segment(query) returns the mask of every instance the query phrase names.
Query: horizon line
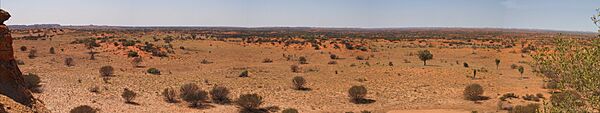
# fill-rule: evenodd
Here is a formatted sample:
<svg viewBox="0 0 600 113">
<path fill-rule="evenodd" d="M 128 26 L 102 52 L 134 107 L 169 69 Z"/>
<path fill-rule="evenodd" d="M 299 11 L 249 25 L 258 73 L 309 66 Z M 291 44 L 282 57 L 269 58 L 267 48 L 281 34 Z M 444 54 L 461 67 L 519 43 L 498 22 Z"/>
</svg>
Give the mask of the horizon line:
<svg viewBox="0 0 600 113">
<path fill-rule="evenodd" d="M 218 28 L 246 28 L 250 29 L 255 28 L 312 28 L 335 29 L 399 29 L 422 28 L 447 28 L 470 29 L 497 29 L 518 30 L 522 30 L 543 31 L 566 32 L 571 32 L 594 33 L 599 33 L 600 31 L 589 31 L 567 30 L 552 29 L 540 28 L 522 28 L 500 27 L 485 27 L 463 26 L 418 26 L 396 27 L 364 27 L 342 26 L 243 26 L 221 25 L 212 25 L 208 26 L 198 25 L 111 25 L 89 24 L 14 24 L 8 25 L 6 26 L 25 26 L 48 25 L 58 25 L 62 27 L 93 27 L 91 26 L 100 27 L 137 27 L 141 28 L 146 27 L 155 27 L 159 28 L 164 27 L 200 27 L 211 28 L 209 27 Z"/>
</svg>

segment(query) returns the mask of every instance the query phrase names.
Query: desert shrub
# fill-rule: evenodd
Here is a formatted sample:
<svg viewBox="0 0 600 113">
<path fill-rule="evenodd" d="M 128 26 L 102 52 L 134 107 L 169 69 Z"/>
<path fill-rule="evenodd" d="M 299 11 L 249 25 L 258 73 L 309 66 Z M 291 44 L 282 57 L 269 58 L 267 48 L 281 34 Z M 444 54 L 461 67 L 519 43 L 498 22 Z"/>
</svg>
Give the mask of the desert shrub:
<svg viewBox="0 0 600 113">
<path fill-rule="evenodd" d="M 160 75 L 161 74 L 160 70 L 159 70 L 156 68 L 150 68 L 147 70 L 147 74 L 148 73 L 156 75 Z"/>
<path fill-rule="evenodd" d="M 518 98 L 518 97 L 516 94 L 512 93 L 505 93 L 507 94 L 503 94 L 500 98 L 500 100 L 505 101 L 507 100 L 505 99 Z"/>
<path fill-rule="evenodd" d="M 306 82 L 304 78 L 300 76 L 297 76 L 292 79 L 293 86 L 294 84 L 295 89 L 300 90 L 305 90 L 306 88 L 304 86 Z"/>
<path fill-rule="evenodd" d="M 297 109 L 292 108 L 288 108 L 284 110 L 283 109 L 282 113 L 299 113 Z"/>
<path fill-rule="evenodd" d="M 483 87 L 481 85 L 477 84 L 470 84 L 472 85 L 468 85 L 465 89 L 463 93 L 463 94 L 465 98 L 465 99 L 474 101 L 481 100 L 482 98 L 482 96 L 481 96 L 484 92 Z"/>
<path fill-rule="evenodd" d="M 64 62 L 66 66 L 71 67 L 69 66 L 74 66 L 74 62 L 73 58 L 69 57 L 64 59 L 66 60 Z"/>
<path fill-rule="evenodd" d="M 207 92 L 203 90 L 200 89 L 196 84 L 192 83 L 187 83 L 189 84 L 184 84 L 181 88 L 180 93 L 181 91 L 180 97 L 185 101 L 189 103 L 191 107 L 197 107 L 202 106 L 202 102 L 207 100 L 208 99 Z"/>
<path fill-rule="evenodd" d="M 290 67 L 291 71 L 295 73 L 299 73 L 300 71 L 300 67 L 297 65 L 291 65 Z"/>
<path fill-rule="evenodd" d="M 529 104 L 525 106 L 521 105 L 519 105 L 515 106 L 512 110 L 509 111 L 509 113 L 537 113 L 538 110 L 540 105 L 539 104 L 531 103 L 533 104 Z"/>
<path fill-rule="evenodd" d="M 177 97 L 177 93 L 173 88 L 169 87 L 170 88 L 165 88 L 162 93 L 163 97 L 164 97 L 165 101 L 172 103 L 173 103 L 177 102 L 176 95 Z"/>
<path fill-rule="evenodd" d="M 263 59 L 263 63 L 272 63 L 274 61 L 268 58 L 264 58 L 266 59 Z"/>
<path fill-rule="evenodd" d="M 302 64 L 308 64 L 307 59 L 306 57 L 302 56 L 300 57 L 299 58 L 299 63 Z"/>
<path fill-rule="evenodd" d="M 129 51 L 127 55 L 129 56 L 127 57 L 138 57 L 139 56 L 137 52 L 133 51 Z"/>
<path fill-rule="evenodd" d="M 123 44 L 121 45 L 126 46 L 131 46 L 135 45 L 135 41 L 131 40 L 127 40 L 121 43 Z"/>
<path fill-rule="evenodd" d="M 167 52 L 161 51 L 157 49 L 153 49 L 152 51 L 151 49 L 151 54 L 152 56 L 163 57 L 167 57 L 168 56 Z"/>
<path fill-rule="evenodd" d="M 28 58 L 33 59 L 36 57 L 37 57 L 37 50 L 33 49 L 29 51 Z"/>
<path fill-rule="evenodd" d="M 525 99 L 523 100 L 534 101 L 539 102 L 540 100 L 540 98 L 535 95 L 531 94 L 527 94 L 521 98 Z"/>
<path fill-rule="evenodd" d="M 140 67 L 141 62 L 143 62 L 143 58 L 141 57 L 134 57 L 133 59 L 132 57 L 131 64 L 135 67 Z"/>
<path fill-rule="evenodd" d="M 244 70 L 240 73 L 239 77 L 249 77 L 249 71 L 248 70 Z"/>
<path fill-rule="evenodd" d="M 56 48 L 52 47 L 49 49 L 49 53 L 51 54 L 55 54 L 55 49 Z"/>
<path fill-rule="evenodd" d="M 330 54 L 330 58 L 336 60 L 334 59 L 339 59 L 339 57 L 338 56 L 334 54 Z"/>
<path fill-rule="evenodd" d="M 363 56 L 356 56 L 356 59 L 359 60 L 365 60 L 367 59 Z"/>
<path fill-rule="evenodd" d="M 211 62 L 205 59 L 204 59 L 199 63 L 204 64 L 210 64 L 214 62 Z"/>
<path fill-rule="evenodd" d="M 364 111 L 361 111 L 361 113 L 371 113 L 371 111 L 366 110 L 362 110 Z"/>
<path fill-rule="evenodd" d="M 243 109 L 241 110 L 244 111 L 257 111 L 260 106 L 263 102 L 262 101 L 263 98 L 257 94 L 243 94 L 237 99 L 236 104 Z"/>
<path fill-rule="evenodd" d="M 112 66 L 104 66 L 100 68 L 99 72 L 102 77 L 106 77 L 111 76 L 113 75 L 114 69 Z"/>
<path fill-rule="evenodd" d="M 212 96 L 212 101 L 219 104 L 226 104 L 230 102 L 231 101 L 228 96 L 230 92 L 226 87 L 218 86 L 217 87 L 213 87 L 210 92 L 211 98 Z"/>
<path fill-rule="evenodd" d="M 351 102 L 359 104 L 357 103 L 364 103 L 366 95 L 367 95 L 367 91 L 366 87 L 362 86 L 352 86 L 348 91 L 348 92 Z"/>
<path fill-rule="evenodd" d="M 328 64 L 337 64 L 337 61 L 329 61 Z"/>
<path fill-rule="evenodd" d="M 422 51 L 418 51 L 418 55 L 419 59 L 423 61 L 424 63 L 424 65 L 426 65 L 426 61 L 429 60 L 430 60 L 434 57 L 433 56 L 430 52 L 431 51 L 425 50 L 420 50 Z"/>
<path fill-rule="evenodd" d="M 24 78 L 26 88 L 28 88 L 30 90 L 34 92 L 40 93 L 41 91 L 40 86 L 41 88 L 41 81 L 40 77 L 36 74 L 30 73 L 23 75 L 23 80 Z"/>
<path fill-rule="evenodd" d="M 511 64 L 511 69 L 517 69 L 518 65 L 514 64 Z"/>
<path fill-rule="evenodd" d="M 70 110 L 69 113 L 97 113 L 99 110 L 90 106 L 86 105 L 83 105 L 76 107 Z"/>
<path fill-rule="evenodd" d="M 540 98 L 545 99 L 544 95 L 542 93 L 538 93 L 537 92 L 536 97 Z"/>
<path fill-rule="evenodd" d="M 92 86 L 94 87 L 90 87 L 88 90 L 93 93 L 100 93 L 100 87 L 96 86 Z"/>
<path fill-rule="evenodd" d="M 27 47 L 25 46 L 21 46 L 20 49 L 22 51 L 27 51 Z"/>
<path fill-rule="evenodd" d="M 133 103 L 133 101 L 136 97 L 137 95 L 138 94 L 133 91 L 127 88 L 125 88 L 121 95 L 121 96 L 125 101 L 127 103 Z"/>
<path fill-rule="evenodd" d="M 468 68 L 469 66 L 469 64 L 465 62 L 463 63 L 463 67 Z"/>
</svg>

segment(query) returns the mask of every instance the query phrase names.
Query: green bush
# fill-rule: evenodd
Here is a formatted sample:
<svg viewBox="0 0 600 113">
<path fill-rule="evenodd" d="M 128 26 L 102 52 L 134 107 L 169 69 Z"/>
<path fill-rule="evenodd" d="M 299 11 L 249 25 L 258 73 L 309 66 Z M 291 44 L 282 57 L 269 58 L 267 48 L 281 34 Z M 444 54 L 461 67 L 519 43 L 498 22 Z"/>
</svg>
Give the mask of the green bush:
<svg viewBox="0 0 600 113">
<path fill-rule="evenodd" d="M 150 68 L 147 70 L 147 74 L 148 73 L 156 75 L 160 75 L 161 73 L 161 71 L 155 68 Z"/>
</svg>

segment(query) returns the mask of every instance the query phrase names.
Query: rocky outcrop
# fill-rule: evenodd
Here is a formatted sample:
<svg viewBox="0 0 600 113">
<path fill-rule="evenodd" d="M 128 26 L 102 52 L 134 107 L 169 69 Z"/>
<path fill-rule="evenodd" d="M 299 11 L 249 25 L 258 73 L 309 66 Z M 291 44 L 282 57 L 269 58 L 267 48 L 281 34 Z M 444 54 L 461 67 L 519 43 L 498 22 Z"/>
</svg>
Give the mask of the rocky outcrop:
<svg viewBox="0 0 600 113">
<path fill-rule="evenodd" d="M 10 31 L 4 23 L 7 20 L 11 17 L 9 13 L 1 9 L 0 10 L 0 70 L 0 94 L 4 95 L 18 103 L 19 103 L 30 108 L 37 109 L 44 109 L 42 104 L 34 98 L 30 90 L 24 87 L 25 82 L 22 76 L 22 74 L 16 63 L 12 46 L 13 39 L 10 33 Z M 45 110 L 39 110 L 40 111 L 47 111 Z M 1 104 L 7 104 L 5 103 L 0 103 Z M 37 112 L 38 110 L 34 110 Z"/>
</svg>

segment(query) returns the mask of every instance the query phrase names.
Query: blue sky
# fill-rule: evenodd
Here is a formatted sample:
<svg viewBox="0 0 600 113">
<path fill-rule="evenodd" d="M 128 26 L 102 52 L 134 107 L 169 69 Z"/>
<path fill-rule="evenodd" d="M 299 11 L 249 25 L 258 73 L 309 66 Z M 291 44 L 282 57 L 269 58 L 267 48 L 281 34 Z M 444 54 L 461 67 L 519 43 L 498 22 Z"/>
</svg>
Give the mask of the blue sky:
<svg viewBox="0 0 600 113">
<path fill-rule="evenodd" d="M 479 27 L 545 29 L 579 31 L 594 31 L 598 29 L 590 22 L 590 17 L 596 13 L 595 9 L 600 7 L 600 0 L 1 0 L 1 8 L 10 12 L 13 17 L 6 23 L 10 25 L 19 24 L 36 24 L 49 23 L 71 25 L 87 25 L 91 24 L 100 25 L 147 26 L 222 26 L 263 27 L 286 26 L 293 27 L 353 27 L 376 28 L 411 27 Z"/>
</svg>

